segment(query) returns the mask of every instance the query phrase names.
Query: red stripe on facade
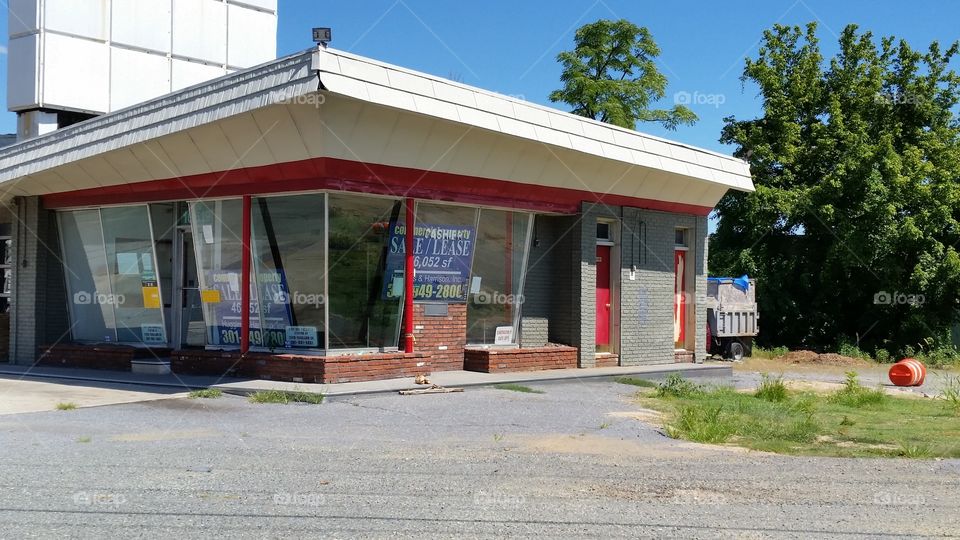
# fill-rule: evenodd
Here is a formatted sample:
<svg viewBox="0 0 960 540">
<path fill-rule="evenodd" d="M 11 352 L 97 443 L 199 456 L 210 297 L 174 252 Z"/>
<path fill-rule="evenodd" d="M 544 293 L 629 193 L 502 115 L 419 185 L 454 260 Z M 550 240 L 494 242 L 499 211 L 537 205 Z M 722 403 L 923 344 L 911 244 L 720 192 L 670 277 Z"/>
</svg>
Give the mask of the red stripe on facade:
<svg viewBox="0 0 960 540">
<path fill-rule="evenodd" d="M 267 194 L 298 191 L 327 190 L 367 193 L 547 212 L 574 214 L 579 211 L 582 202 L 598 203 L 704 216 L 712 211 L 711 207 L 571 189 L 551 187 L 447 173 L 329 158 L 316 158 L 306 160 L 181 177 L 42 195 L 43 205 L 50 209 L 88 206 Z"/>
</svg>

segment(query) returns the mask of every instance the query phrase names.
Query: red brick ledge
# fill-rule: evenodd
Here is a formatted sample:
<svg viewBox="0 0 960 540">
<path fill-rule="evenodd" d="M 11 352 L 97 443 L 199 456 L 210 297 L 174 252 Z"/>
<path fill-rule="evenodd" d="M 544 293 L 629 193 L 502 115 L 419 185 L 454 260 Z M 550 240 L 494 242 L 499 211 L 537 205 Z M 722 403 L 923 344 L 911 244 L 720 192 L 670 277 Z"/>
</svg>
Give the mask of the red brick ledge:
<svg viewBox="0 0 960 540">
<path fill-rule="evenodd" d="M 431 364 L 429 356 L 422 353 L 406 354 L 402 352 L 331 356 L 316 356 L 251 352 L 244 356 L 235 351 L 181 350 L 171 352 L 171 369 L 175 373 L 248 377 L 279 381 L 313 383 L 339 383 L 413 377 L 419 374 L 430 374 Z"/>
<path fill-rule="evenodd" d="M 165 348 L 141 348 L 119 344 L 57 344 L 39 346 L 39 357 L 35 364 L 43 366 L 126 371 L 131 370 L 131 362 L 136 359 L 148 359 L 165 358 L 170 354 L 170 350 Z"/>
<path fill-rule="evenodd" d="M 532 348 L 492 349 L 465 349 L 464 369 L 469 371 L 488 372 L 536 371 L 541 370 L 574 368 L 578 367 L 578 348 L 560 345 Z"/>
</svg>

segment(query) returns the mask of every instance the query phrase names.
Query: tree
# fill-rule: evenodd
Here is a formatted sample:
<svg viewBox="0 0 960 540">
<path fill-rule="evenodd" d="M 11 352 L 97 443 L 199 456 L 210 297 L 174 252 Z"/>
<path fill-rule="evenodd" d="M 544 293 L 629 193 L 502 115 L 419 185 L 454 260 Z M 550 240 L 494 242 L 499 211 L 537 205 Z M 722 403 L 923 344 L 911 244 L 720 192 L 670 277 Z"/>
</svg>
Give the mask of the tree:
<svg viewBox="0 0 960 540">
<path fill-rule="evenodd" d="M 757 192 L 727 194 L 716 207 L 720 221 L 710 244 L 710 271 L 717 275 L 749 273 L 758 277 L 760 306 L 764 322 L 761 340 L 766 343 L 824 348 L 855 342 L 863 348 L 902 352 L 907 347 L 946 344 L 950 325 L 957 320 L 960 294 L 960 126 L 956 112 L 960 96 L 960 78 L 949 66 L 959 51 L 957 42 L 944 50 L 935 41 L 922 53 L 889 36 L 876 42 L 870 32 L 860 33 L 855 25 L 846 27 L 839 39 L 839 52 L 825 65 L 816 35 L 815 23 L 804 28 L 779 26 L 765 32 L 758 58 L 747 59 L 741 81 L 758 85 L 764 115 L 751 121 L 726 118 L 720 141 L 736 145 L 736 155 L 749 161 Z"/>
<path fill-rule="evenodd" d="M 561 77 L 564 87 L 551 93 L 549 99 L 553 102 L 564 102 L 571 106 L 574 114 L 632 129 L 638 121 L 660 123 L 668 129 L 674 129 L 681 124 L 694 124 L 698 117 L 687 107 L 678 104 L 669 110 L 657 110 L 648 108 L 666 94 L 667 78 L 657 70 L 655 61 L 661 52 L 647 28 L 638 26 L 626 20 L 601 20 L 583 26 L 576 31 L 574 50 L 561 53 L 556 59 L 564 66 Z"/>
</svg>

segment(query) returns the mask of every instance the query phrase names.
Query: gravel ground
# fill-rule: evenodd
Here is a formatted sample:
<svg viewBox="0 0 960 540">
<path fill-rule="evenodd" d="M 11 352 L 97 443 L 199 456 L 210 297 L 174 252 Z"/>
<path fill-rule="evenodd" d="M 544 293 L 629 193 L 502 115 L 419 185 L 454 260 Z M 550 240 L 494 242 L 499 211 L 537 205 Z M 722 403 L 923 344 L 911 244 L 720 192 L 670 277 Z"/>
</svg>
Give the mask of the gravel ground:
<svg viewBox="0 0 960 540">
<path fill-rule="evenodd" d="M 74 410 L 0 416 L 0 538 L 49 537 L 194 537 L 216 535 L 241 538 L 284 537 L 571 537 L 811 537 L 946 536 L 960 534 L 960 461 L 794 458 L 672 441 L 643 420 L 650 415 L 631 402 L 633 387 L 600 381 L 535 385 L 544 394 L 527 394 L 489 388 L 469 389 L 463 393 L 414 396 L 385 395 L 345 398 L 318 405 L 255 405 L 233 395 L 214 400 L 175 399 Z"/>
</svg>

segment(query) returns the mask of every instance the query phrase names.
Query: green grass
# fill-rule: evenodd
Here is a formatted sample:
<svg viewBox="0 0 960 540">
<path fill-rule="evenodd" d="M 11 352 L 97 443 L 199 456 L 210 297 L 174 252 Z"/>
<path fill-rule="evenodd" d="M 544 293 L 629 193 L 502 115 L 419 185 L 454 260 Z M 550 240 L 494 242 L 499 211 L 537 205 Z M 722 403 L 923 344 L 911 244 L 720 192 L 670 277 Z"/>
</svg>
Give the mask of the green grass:
<svg viewBox="0 0 960 540">
<path fill-rule="evenodd" d="M 545 391 L 533 389 L 529 387 L 517 384 L 509 383 L 495 384 L 493 387 L 497 389 L 525 393 L 543 394 Z"/>
<path fill-rule="evenodd" d="M 706 443 L 737 445 L 757 450 L 795 455 L 858 457 L 960 458 L 960 415 L 948 399 L 920 399 L 889 396 L 876 397 L 881 391 L 861 387 L 854 377 L 849 377 L 846 387 L 831 394 L 819 394 L 781 389 L 782 380 L 769 378 L 765 390 L 754 393 L 737 392 L 731 388 L 707 388 L 674 380 L 665 391 L 663 385 L 655 390 L 644 389 L 638 392 L 638 399 L 643 406 L 664 412 L 665 432 L 670 437 Z"/>
<path fill-rule="evenodd" d="M 781 346 L 768 349 L 755 345 L 752 349 L 752 356 L 760 358 L 774 359 L 786 355 L 790 350 L 786 347 Z"/>
<path fill-rule="evenodd" d="M 223 393 L 220 389 L 212 388 L 205 389 L 195 390 L 189 393 L 189 399 L 216 399 L 222 397 Z"/>
<path fill-rule="evenodd" d="M 649 380 L 636 378 L 632 377 L 618 377 L 613 380 L 618 383 L 640 387 L 649 388 L 653 388 L 657 387 L 657 383 Z"/>
<path fill-rule="evenodd" d="M 298 403 L 319 404 L 323 402 L 324 398 L 323 394 L 297 391 L 266 390 L 252 393 L 248 397 L 248 401 L 252 403 L 265 404 L 287 404 L 296 402 Z"/>
<path fill-rule="evenodd" d="M 960 376 L 946 376 L 941 393 L 941 397 L 957 411 L 960 412 Z"/>
<path fill-rule="evenodd" d="M 77 438 L 76 442 L 79 443 L 88 443 L 92 442 L 92 438 L 88 436 L 82 436 Z"/>
<path fill-rule="evenodd" d="M 704 389 L 703 387 L 686 379 L 681 374 L 673 373 L 668 376 L 665 380 L 656 387 L 656 393 L 658 397 L 688 398 L 697 396 L 703 393 Z"/>
<path fill-rule="evenodd" d="M 851 371 L 846 373 L 846 379 L 843 388 L 835 392 L 829 396 L 828 400 L 834 403 L 853 408 L 859 408 L 873 406 L 884 403 L 889 397 L 881 388 L 871 389 L 862 386 L 859 382 L 857 374 Z"/>
<path fill-rule="evenodd" d="M 754 395 L 757 398 L 772 402 L 782 402 L 786 400 L 788 392 L 786 387 L 783 382 L 782 376 L 773 377 L 764 373 L 761 382 Z"/>
<path fill-rule="evenodd" d="M 55 405 L 56 410 L 63 410 L 61 411 L 73 410 L 77 408 L 76 404 L 72 402 L 60 402 Z"/>
</svg>

